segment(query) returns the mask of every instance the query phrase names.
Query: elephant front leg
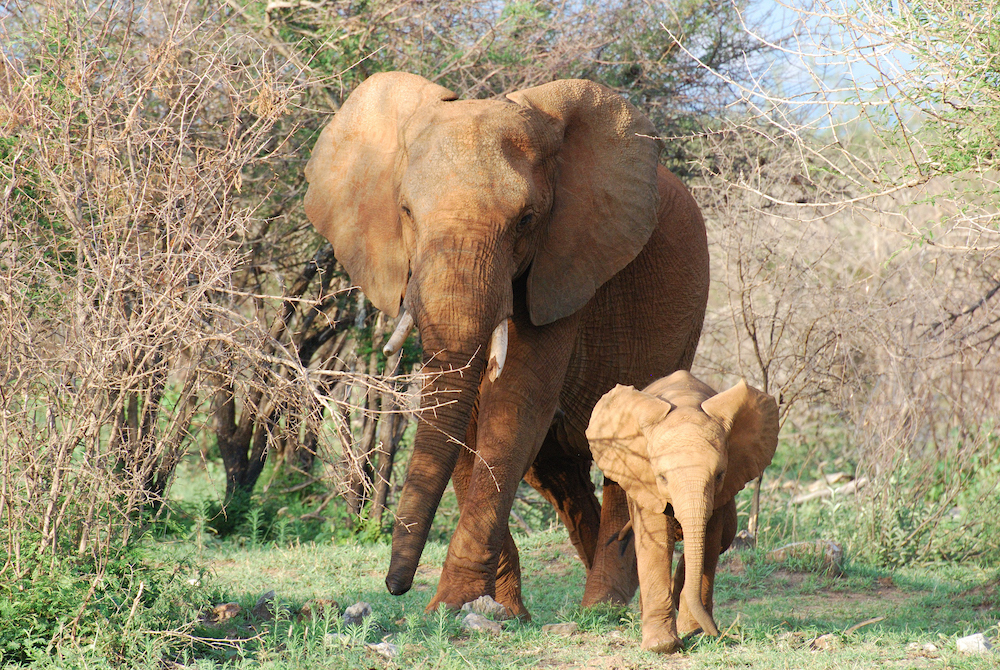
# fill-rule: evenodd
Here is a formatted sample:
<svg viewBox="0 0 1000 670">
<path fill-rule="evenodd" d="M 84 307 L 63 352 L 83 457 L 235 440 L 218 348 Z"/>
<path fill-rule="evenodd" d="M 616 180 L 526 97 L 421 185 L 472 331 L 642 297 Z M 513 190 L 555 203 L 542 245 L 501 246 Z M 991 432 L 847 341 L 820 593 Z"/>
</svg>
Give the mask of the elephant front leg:
<svg viewBox="0 0 1000 670">
<path fill-rule="evenodd" d="M 552 419 L 571 350 L 572 337 L 576 327 L 576 318 L 567 318 L 549 326 L 539 328 L 531 325 L 525 312 L 512 318 L 506 365 L 496 382 L 484 381 L 481 388 L 477 420 L 476 447 L 458 524 L 451 541 L 432 608 L 441 603 L 456 608 L 483 595 L 503 598 L 503 604 L 515 615 L 528 615 L 520 595 L 520 574 L 515 546 L 509 532 L 508 519 L 517 486 L 535 457 Z"/>
<path fill-rule="evenodd" d="M 706 527 L 704 563 L 701 588 L 701 601 L 709 615 L 713 615 L 714 599 L 714 582 L 720 553 L 730 546 L 735 535 L 737 517 L 735 499 L 714 511 Z M 678 607 L 678 630 L 683 635 L 700 631 L 701 627 L 683 600 L 678 601 L 680 591 L 684 583 L 684 561 L 683 556 L 678 564 L 674 580 L 674 595 L 675 603 Z"/>
<path fill-rule="evenodd" d="M 521 593 L 521 576 L 517 548 L 508 529 L 499 558 L 495 586 L 495 600 L 506 607 L 509 615 L 530 621 L 530 615 L 524 606 Z M 474 410 L 469 429 L 466 436 L 466 447 L 460 453 L 452 478 L 454 488 L 460 511 L 464 508 L 468 491 L 473 475 L 474 466 L 477 455 L 478 412 Z M 427 608 L 428 612 L 435 609 L 441 601 L 437 595 Z"/>
<path fill-rule="evenodd" d="M 661 653 L 671 653 L 679 649 L 681 645 L 676 623 L 671 575 L 674 540 L 673 519 L 666 514 L 650 512 L 642 509 L 635 501 L 630 499 L 629 506 L 633 527 L 638 568 L 641 607 L 642 637 L 641 648 Z"/>
</svg>

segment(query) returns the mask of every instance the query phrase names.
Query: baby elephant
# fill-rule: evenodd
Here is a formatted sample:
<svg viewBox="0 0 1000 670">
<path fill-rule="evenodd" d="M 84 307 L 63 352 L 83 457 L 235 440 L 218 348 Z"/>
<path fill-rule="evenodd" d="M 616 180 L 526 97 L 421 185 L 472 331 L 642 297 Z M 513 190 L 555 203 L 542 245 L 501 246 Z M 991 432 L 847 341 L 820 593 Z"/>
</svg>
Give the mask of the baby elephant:
<svg viewBox="0 0 1000 670">
<path fill-rule="evenodd" d="M 670 654 L 680 647 L 680 635 L 701 629 L 709 634 L 719 635 L 712 614 L 714 577 L 719 555 L 729 547 L 737 530 L 735 495 L 770 463 L 776 448 L 779 426 L 776 400 L 742 382 L 719 394 L 686 371 L 678 371 L 639 391 L 630 386 L 617 385 L 596 404 L 587 432 L 594 458 L 607 477 L 621 485 L 628 495 L 632 528 L 634 532 L 640 584 L 643 648 Z M 670 575 L 675 541 L 685 539 L 684 555 L 672 580 Z"/>
</svg>

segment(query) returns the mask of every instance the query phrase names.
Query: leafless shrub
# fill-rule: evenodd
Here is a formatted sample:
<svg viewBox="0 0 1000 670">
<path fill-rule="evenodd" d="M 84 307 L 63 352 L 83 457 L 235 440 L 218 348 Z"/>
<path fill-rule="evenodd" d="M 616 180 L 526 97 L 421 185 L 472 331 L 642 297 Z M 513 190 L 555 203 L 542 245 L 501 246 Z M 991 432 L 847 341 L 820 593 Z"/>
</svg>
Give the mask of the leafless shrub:
<svg viewBox="0 0 1000 670">
<path fill-rule="evenodd" d="M 861 4 L 848 11 L 821 2 L 797 14 L 791 38 L 774 45 L 814 76 L 794 97 L 761 81 L 715 72 L 742 94 L 727 116 L 695 138 L 701 145 L 699 198 L 707 204 L 715 245 L 717 294 L 703 339 L 702 364 L 722 372 L 743 374 L 781 397 L 786 440 L 797 441 L 804 432 L 813 448 L 802 452 L 802 459 L 852 465 L 875 480 L 861 498 L 864 525 L 852 529 L 854 539 L 886 562 L 996 551 L 995 420 L 999 405 L 997 339 L 1000 335 L 1000 234 L 997 227 L 995 133 L 997 127 L 996 52 L 996 6 L 979 3 Z M 841 84 L 816 74 L 818 64 L 835 60 L 843 66 Z"/>
<path fill-rule="evenodd" d="M 195 414 L 215 410 L 227 438 L 253 426 L 251 460 L 260 457 L 279 407 L 317 433 L 316 407 L 327 401 L 316 379 L 331 374 L 323 364 L 311 370 L 269 317 L 283 304 L 265 295 L 247 295 L 245 280 L 251 243 L 260 237 L 260 189 L 244 189 L 244 180 L 282 148 L 282 138 L 273 133 L 298 93 L 294 69 L 251 38 L 230 35 L 215 15 L 54 2 L 14 11 L 5 18 L 2 81 L 9 95 L 0 100 L 4 130 L 0 150 L 4 197 L 0 213 L 0 328 L 3 411 L 0 426 L 3 482 L 0 497 L 6 547 L 4 571 L 23 576 L 38 559 L 71 552 L 93 558 L 99 570 L 109 550 L 128 544 L 144 515 L 157 508 L 190 438 Z"/>
<path fill-rule="evenodd" d="M 721 100 L 720 90 L 729 87 L 679 55 L 676 45 L 663 39 L 661 23 L 697 42 L 696 52 L 710 65 L 727 70 L 742 65 L 767 48 L 749 40 L 740 28 L 736 7 L 724 2 L 688 2 L 667 4 L 645 0 L 586 1 L 570 3 L 548 1 L 498 3 L 481 0 L 450 0 L 425 4 L 396 0 L 376 7 L 338 0 L 272 0 L 258 19 L 247 17 L 277 41 L 280 36 L 318 79 L 331 70 L 341 73 L 341 97 L 345 97 L 353 85 L 375 71 L 394 69 L 415 72 L 452 89 L 463 97 L 489 97 L 567 77 L 591 78 L 623 91 L 659 120 L 672 121 L 695 110 L 716 109 Z"/>
</svg>

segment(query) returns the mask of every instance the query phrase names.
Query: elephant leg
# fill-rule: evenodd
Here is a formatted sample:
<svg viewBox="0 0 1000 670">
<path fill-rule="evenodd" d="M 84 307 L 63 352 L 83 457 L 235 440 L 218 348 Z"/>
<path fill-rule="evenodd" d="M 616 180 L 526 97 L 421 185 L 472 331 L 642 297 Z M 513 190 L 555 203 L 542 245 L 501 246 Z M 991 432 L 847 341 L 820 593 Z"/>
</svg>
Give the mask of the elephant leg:
<svg viewBox="0 0 1000 670">
<path fill-rule="evenodd" d="M 530 620 L 530 616 L 523 604 L 521 593 L 521 576 L 517 549 L 508 528 L 507 537 L 500 552 L 495 590 L 495 600 L 506 607 L 511 616 Z M 478 426 L 478 412 L 476 407 L 473 412 L 466 438 L 465 447 L 460 454 L 451 478 L 461 512 L 464 506 L 476 459 L 476 437 Z M 437 606 L 438 602 L 436 598 L 428 607 L 428 611 Z"/>
<path fill-rule="evenodd" d="M 531 617 L 522 600 L 521 574 L 518 551 L 508 527 L 499 558 L 495 589 L 495 600 L 506 607 L 510 615 L 529 622 Z"/>
<path fill-rule="evenodd" d="M 508 527 L 508 519 L 517 486 L 535 457 L 552 419 L 570 355 L 579 317 L 569 317 L 544 327 L 533 327 L 523 306 L 512 317 L 509 332 L 507 360 L 502 373 L 495 382 L 484 381 L 480 391 L 476 449 L 458 524 L 450 544 L 436 594 L 429 607 L 434 609 L 440 602 L 456 608 L 483 595 L 497 596 L 498 573 L 503 576 L 505 605 L 514 613 L 527 614 L 521 601 L 516 552 Z"/>
<path fill-rule="evenodd" d="M 556 421 L 550 428 L 542 444 L 538 455 L 523 478 L 553 505 L 569 533 L 570 538 L 589 574 L 593 565 L 601 519 L 601 507 L 594 493 L 594 487 L 590 473 L 592 461 L 589 456 L 582 457 L 558 438 L 558 426 Z"/>
<path fill-rule="evenodd" d="M 671 526 L 673 519 L 667 515 L 644 511 L 635 501 L 630 499 L 629 504 L 633 526 L 640 584 L 641 617 L 642 625 L 641 648 L 662 653 L 671 653 L 680 648 L 681 644 L 676 622 L 673 595 L 677 591 L 671 580 L 671 571 L 674 546 L 674 530 Z"/>
<path fill-rule="evenodd" d="M 635 530 L 619 541 L 619 534 L 629 520 L 629 509 L 625 491 L 616 483 L 605 478 L 601 511 L 601 519 L 593 567 L 588 574 L 582 605 L 586 607 L 599 603 L 627 604 L 632 598 L 639 584 L 636 562 Z"/>
<path fill-rule="evenodd" d="M 712 616 L 714 604 L 713 599 L 715 575 L 720 553 L 731 544 L 735 536 L 736 522 L 736 510 L 735 499 L 715 510 L 706 527 L 704 565 L 701 588 L 701 600 L 707 612 Z M 679 592 L 684 582 L 684 561 L 681 557 L 674 578 L 674 594 L 675 605 L 679 605 L 677 623 L 678 629 L 682 635 L 699 631 L 701 627 L 684 601 L 677 602 Z"/>
</svg>

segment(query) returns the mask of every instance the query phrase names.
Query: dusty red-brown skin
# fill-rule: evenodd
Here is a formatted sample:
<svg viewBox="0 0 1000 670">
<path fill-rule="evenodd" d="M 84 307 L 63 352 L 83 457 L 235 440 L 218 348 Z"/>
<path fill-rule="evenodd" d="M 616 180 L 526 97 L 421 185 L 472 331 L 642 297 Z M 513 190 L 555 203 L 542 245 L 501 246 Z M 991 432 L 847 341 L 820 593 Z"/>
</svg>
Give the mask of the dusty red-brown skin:
<svg viewBox="0 0 1000 670">
<path fill-rule="evenodd" d="M 449 91 L 413 75 L 387 73 L 371 77 L 354 92 L 318 140 L 307 170 L 306 212 L 318 231 L 333 243 L 337 257 L 376 306 L 394 317 L 402 305 L 415 316 L 430 382 L 422 406 L 452 403 L 423 413 L 398 507 L 387 586 L 394 595 L 409 590 L 435 512 L 450 477 L 462 510 L 430 609 L 441 603 L 456 607 L 487 593 L 517 615 L 526 617 L 517 553 L 507 522 L 517 484 L 523 477 L 555 505 L 588 571 L 583 603 L 630 601 L 638 583 L 633 545 L 613 541 L 629 518 L 622 488 L 609 481 L 600 507 L 590 477 L 591 456 L 585 432 L 594 403 L 617 383 L 642 385 L 692 363 L 702 326 L 709 285 L 708 247 L 702 217 L 690 194 L 676 177 L 657 165 L 658 146 L 652 124 L 617 95 L 588 81 L 562 81 L 515 93 L 502 100 L 457 101 Z M 505 318 L 511 319 L 506 365 L 495 383 L 482 376 L 490 333 Z"/>
</svg>

